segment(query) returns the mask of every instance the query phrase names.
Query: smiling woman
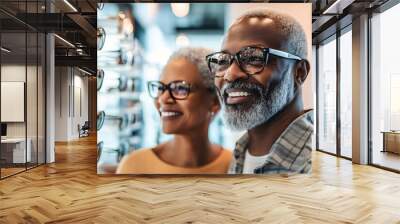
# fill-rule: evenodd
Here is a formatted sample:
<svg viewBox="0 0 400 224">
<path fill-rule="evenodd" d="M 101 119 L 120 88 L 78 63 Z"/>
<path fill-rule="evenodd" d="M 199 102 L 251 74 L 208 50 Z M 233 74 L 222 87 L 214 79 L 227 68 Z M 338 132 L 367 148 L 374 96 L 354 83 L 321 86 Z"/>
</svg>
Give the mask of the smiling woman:
<svg viewBox="0 0 400 224">
<path fill-rule="evenodd" d="M 227 150 L 216 144 L 212 144 L 208 138 L 209 125 L 220 108 L 218 98 L 213 83 L 213 77 L 208 69 L 204 58 L 210 52 L 206 49 L 202 48 L 183 48 L 173 54 L 164 68 L 159 81 L 152 81 L 148 82 L 149 95 L 154 99 L 154 104 L 161 118 L 162 130 L 164 133 L 174 135 L 173 139 L 152 148 L 138 150 L 124 157 L 118 167 L 117 173 L 124 174 L 205 174 L 209 173 L 218 174 L 222 174 L 227 173 L 231 158 L 231 151 Z"/>
</svg>

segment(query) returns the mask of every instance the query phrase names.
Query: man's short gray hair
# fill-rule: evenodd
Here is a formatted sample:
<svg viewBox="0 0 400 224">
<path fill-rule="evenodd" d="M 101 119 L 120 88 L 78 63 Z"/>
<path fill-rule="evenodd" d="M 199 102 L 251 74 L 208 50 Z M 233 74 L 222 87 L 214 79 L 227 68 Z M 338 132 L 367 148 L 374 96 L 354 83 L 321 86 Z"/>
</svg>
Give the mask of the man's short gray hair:
<svg viewBox="0 0 400 224">
<path fill-rule="evenodd" d="M 203 82 L 207 88 L 214 89 L 215 85 L 214 84 L 214 78 L 208 67 L 207 63 L 206 58 L 207 55 L 212 53 L 212 50 L 210 49 L 199 47 L 183 47 L 185 48 L 181 48 L 173 53 L 169 58 L 167 63 L 169 63 L 173 60 L 183 58 L 189 61 L 196 66 L 198 70 L 200 75 L 202 76 Z"/>
<path fill-rule="evenodd" d="M 287 37 L 286 42 L 287 51 L 304 59 L 307 59 L 307 42 L 305 33 L 302 27 L 297 20 L 287 14 L 281 13 L 267 9 L 260 9 L 256 10 L 252 10 L 245 13 L 238 18 L 231 26 L 240 23 L 242 20 L 256 17 L 257 18 L 268 18 L 274 21 L 277 27 L 282 33 L 283 35 Z"/>
</svg>

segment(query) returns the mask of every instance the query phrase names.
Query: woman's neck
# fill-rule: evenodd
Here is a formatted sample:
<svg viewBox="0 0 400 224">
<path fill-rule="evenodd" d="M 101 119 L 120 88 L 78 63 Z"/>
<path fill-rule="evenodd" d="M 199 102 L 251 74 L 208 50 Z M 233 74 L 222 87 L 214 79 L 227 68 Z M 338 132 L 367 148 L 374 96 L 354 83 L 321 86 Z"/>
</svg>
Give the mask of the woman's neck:
<svg viewBox="0 0 400 224">
<path fill-rule="evenodd" d="M 213 146 L 210 142 L 208 138 L 208 130 L 205 132 L 200 132 L 192 131 L 193 134 L 185 134 L 175 135 L 173 139 L 165 144 L 164 145 L 158 154 L 161 159 L 168 163 L 176 166 L 185 167 L 197 167 L 205 165 L 214 160 L 219 153 L 219 149 Z"/>
</svg>

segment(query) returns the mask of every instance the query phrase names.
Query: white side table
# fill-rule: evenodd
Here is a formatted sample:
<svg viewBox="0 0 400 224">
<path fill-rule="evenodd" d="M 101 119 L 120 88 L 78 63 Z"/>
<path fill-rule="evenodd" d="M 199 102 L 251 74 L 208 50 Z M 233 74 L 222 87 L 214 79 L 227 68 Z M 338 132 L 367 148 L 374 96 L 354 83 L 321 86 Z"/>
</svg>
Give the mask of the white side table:
<svg viewBox="0 0 400 224">
<path fill-rule="evenodd" d="M 26 138 L 27 148 L 26 153 L 25 150 L 25 138 L 8 138 L 6 139 L 2 139 L 1 142 L 2 145 L 6 145 L 7 147 L 12 146 L 13 148 L 13 154 L 12 152 L 13 159 L 13 163 L 20 163 L 31 162 L 31 148 L 32 142 L 30 138 Z"/>
</svg>

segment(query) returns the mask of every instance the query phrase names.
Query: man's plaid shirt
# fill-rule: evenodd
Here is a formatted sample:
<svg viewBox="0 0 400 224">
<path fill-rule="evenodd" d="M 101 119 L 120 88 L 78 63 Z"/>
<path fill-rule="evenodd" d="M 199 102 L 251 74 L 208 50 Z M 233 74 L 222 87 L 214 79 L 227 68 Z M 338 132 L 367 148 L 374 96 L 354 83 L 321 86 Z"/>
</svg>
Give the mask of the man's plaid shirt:
<svg viewBox="0 0 400 224">
<path fill-rule="evenodd" d="M 311 158 L 312 144 L 313 122 L 313 111 L 307 111 L 293 121 L 273 144 L 264 164 L 254 170 L 254 174 L 298 173 L 311 173 Z M 234 174 L 242 174 L 248 142 L 248 135 L 246 132 L 236 143 L 231 164 L 230 166 L 229 173 Z"/>
</svg>

